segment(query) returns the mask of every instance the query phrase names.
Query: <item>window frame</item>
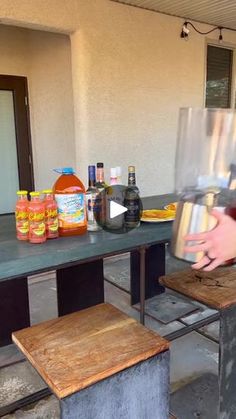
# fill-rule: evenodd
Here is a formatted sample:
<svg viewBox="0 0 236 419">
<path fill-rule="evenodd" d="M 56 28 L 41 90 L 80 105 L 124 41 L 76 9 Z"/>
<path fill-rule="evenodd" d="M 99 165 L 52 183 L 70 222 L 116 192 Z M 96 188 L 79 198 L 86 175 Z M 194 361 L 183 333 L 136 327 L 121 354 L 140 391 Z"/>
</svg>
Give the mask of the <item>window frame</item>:
<svg viewBox="0 0 236 419">
<path fill-rule="evenodd" d="M 231 43 L 223 42 L 220 45 L 218 40 L 206 39 L 205 46 L 205 52 L 204 73 L 204 82 L 203 103 L 203 107 L 206 107 L 206 95 L 207 73 L 207 62 L 208 46 L 212 46 L 220 48 L 228 49 L 232 51 L 232 72 L 231 81 L 230 102 L 230 108 L 228 109 L 236 109 L 236 45 Z"/>
</svg>

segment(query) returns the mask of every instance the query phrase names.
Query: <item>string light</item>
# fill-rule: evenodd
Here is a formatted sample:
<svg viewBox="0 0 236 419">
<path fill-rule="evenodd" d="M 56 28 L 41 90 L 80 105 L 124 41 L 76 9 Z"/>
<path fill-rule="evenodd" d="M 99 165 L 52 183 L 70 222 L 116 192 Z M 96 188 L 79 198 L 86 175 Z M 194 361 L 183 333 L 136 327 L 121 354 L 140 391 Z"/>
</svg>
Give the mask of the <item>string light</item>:
<svg viewBox="0 0 236 419">
<path fill-rule="evenodd" d="M 221 26 L 217 26 L 208 31 L 204 32 L 201 31 L 197 29 L 195 25 L 188 21 L 185 21 L 182 27 L 180 37 L 186 40 L 188 40 L 190 31 L 188 27 L 189 26 L 190 26 L 199 34 L 203 35 L 207 35 L 217 30 L 219 30 L 219 42 L 221 43 L 223 42 L 223 38 L 222 31 L 224 28 Z"/>
<path fill-rule="evenodd" d="M 223 41 L 222 31 L 222 27 L 219 27 L 220 32 L 219 37 L 219 43 L 222 43 Z"/>
</svg>

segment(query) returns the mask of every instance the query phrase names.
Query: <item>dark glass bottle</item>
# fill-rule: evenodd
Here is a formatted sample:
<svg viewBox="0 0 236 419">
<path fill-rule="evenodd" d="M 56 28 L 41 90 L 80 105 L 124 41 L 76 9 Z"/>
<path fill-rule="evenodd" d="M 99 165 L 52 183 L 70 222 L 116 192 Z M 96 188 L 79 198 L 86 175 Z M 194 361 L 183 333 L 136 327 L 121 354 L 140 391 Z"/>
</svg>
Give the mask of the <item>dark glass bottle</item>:
<svg viewBox="0 0 236 419">
<path fill-rule="evenodd" d="M 124 215 L 125 221 L 125 226 L 127 229 L 132 228 L 138 227 L 140 224 L 140 203 L 139 190 L 136 184 L 135 167 L 133 166 L 129 166 L 128 169 L 128 186 L 125 191 L 124 204 L 124 205 L 127 209 L 127 210 Z"/>
<path fill-rule="evenodd" d="M 100 223 L 101 226 L 104 225 L 106 218 L 106 202 L 105 195 L 106 197 L 105 189 L 107 185 L 106 186 L 104 175 L 104 165 L 102 162 L 98 162 L 96 166 L 97 167 L 96 174 L 96 181 L 95 185 L 96 187 L 99 191 L 99 197 L 101 204 Z"/>
<path fill-rule="evenodd" d="M 101 202 L 99 189 L 95 186 L 96 179 L 95 174 L 95 166 L 88 166 L 88 188 L 86 192 L 86 196 L 87 218 L 87 227 L 88 231 L 97 231 L 101 229 L 101 227 L 99 224 L 101 212 Z"/>
</svg>

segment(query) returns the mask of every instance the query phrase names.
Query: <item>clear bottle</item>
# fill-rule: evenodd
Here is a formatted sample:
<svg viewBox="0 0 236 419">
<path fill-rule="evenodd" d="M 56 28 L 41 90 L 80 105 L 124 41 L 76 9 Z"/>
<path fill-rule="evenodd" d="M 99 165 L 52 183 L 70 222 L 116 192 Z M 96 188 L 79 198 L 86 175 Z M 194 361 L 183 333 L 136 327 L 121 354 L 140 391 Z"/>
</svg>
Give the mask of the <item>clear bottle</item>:
<svg viewBox="0 0 236 419">
<path fill-rule="evenodd" d="M 122 214 L 115 216 L 116 217 L 111 216 L 111 202 L 117 203 L 119 205 L 123 206 L 124 202 L 124 187 L 119 184 L 118 186 L 117 172 L 117 168 L 116 167 L 110 169 L 110 186 L 106 188 L 106 223 L 105 223 L 107 228 L 113 230 L 122 230 L 124 226 L 124 214 Z"/>
<path fill-rule="evenodd" d="M 117 185 L 117 173 L 116 166 L 115 168 L 111 168 L 110 171 L 110 185 Z"/>
<path fill-rule="evenodd" d="M 53 192 L 50 188 L 49 190 L 45 190 L 41 192 L 44 194 L 45 214 L 46 235 L 47 240 L 48 239 L 52 239 L 57 238 L 59 234 L 58 231 L 58 213 L 57 204 L 54 198 Z"/>
<path fill-rule="evenodd" d="M 122 169 L 119 165 L 118 167 L 117 165 L 116 170 L 117 184 L 120 185 L 122 184 Z"/>
<path fill-rule="evenodd" d="M 29 231 L 28 210 L 28 204 L 29 204 L 27 195 L 28 191 L 24 190 L 21 190 L 17 191 L 17 200 L 15 209 L 16 231 L 16 235 L 18 240 L 27 241 L 29 237 Z"/>
<path fill-rule="evenodd" d="M 101 230 L 100 221 L 102 205 L 101 196 L 99 190 L 95 185 L 96 180 L 95 171 L 95 166 L 88 166 L 88 188 L 86 192 L 86 196 L 87 218 L 87 223 L 88 221 L 87 227 L 88 231 L 96 231 Z"/>
<path fill-rule="evenodd" d="M 129 166 L 128 169 L 128 186 L 125 191 L 124 201 L 124 205 L 127 209 L 127 210 L 124 215 L 124 219 L 125 227 L 128 228 L 134 228 L 139 226 L 140 224 L 140 205 L 139 190 L 137 186 L 136 187 L 136 182 L 135 167 L 133 166 Z"/>
<path fill-rule="evenodd" d="M 40 192 L 30 192 L 31 201 L 30 201 L 28 206 L 29 226 L 29 241 L 32 243 L 42 243 L 46 241 L 46 237 L 45 214 L 45 207 L 44 203 L 40 200 Z"/>
<path fill-rule="evenodd" d="M 96 174 L 96 181 L 95 185 L 99 190 L 100 192 L 103 191 L 106 186 L 105 182 L 104 173 L 104 164 L 100 162 L 98 162 L 96 166 L 97 167 Z"/>
<path fill-rule="evenodd" d="M 56 172 L 61 174 L 53 186 L 53 192 L 58 206 L 59 236 L 63 236 L 80 235 L 86 233 L 87 229 L 86 204 L 85 199 L 85 188 L 81 180 L 74 174 L 74 170 L 70 167 L 59 169 L 55 169 Z"/>
</svg>

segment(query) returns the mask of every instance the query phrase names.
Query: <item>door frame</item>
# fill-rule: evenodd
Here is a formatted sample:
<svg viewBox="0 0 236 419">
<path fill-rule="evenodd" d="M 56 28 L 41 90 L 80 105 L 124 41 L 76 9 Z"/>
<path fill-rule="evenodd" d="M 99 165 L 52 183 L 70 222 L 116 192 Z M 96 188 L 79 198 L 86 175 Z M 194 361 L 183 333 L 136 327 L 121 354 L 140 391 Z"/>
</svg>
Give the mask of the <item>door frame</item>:
<svg viewBox="0 0 236 419">
<path fill-rule="evenodd" d="M 19 180 L 19 185 L 20 189 L 25 189 L 29 191 L 34 190 L 34 179 L 33 166 L 32 149 L 30 129 L 30 119 L 29 108 L 28 91 L 27 78 L 22 76 L 4 75 L 0 74 L 0 90 L 5 90 L 12 91 L 13 95 L 16 142 L 17 157 Z"/>
</svg>

